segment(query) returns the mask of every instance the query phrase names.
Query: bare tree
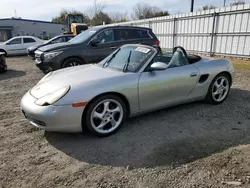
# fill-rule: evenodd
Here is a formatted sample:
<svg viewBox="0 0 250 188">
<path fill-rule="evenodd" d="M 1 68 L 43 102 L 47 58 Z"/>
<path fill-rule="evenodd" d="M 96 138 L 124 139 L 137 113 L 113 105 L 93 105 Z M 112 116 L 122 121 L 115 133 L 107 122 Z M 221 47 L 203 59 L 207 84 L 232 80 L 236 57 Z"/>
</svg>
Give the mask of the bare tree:
<svg viewBox="0 0 250 188">
<path fill-rule="evenodd" d="M 142 2 L 135 4 L 135 6 L 133 8 L 132 18 L 135 19 L 145 19 L 154 17 L 161 16 L 169 15 L 168 11 L 163 11 L 159 8 L 157 6 L 153 6 L 149 4 L 145 3 L 140 3 Z"/>
<path fill-rule="evenodd" d="M 212 5 L 206 5 L 199 9 L 201 11 L 204 10 L 202 11 L 206 10 L 215 9 L 216 7 Z"/>
<path fill-rule="evenodd" d="M 102 2 L 104 1 L 94 0 L 94 2 L 93 6 L 90 6 L 87 11 L 88 17 L 92 19 L 93 19 L 93 17 L 97 14 L 98 14 L 103 11 L 104 7 L 105 9 L 105 4 Z"/>
<path fill-rule="evenodd" d="M 123 13 L 119 12 L 111 12 L 108 14 L 111 19 L 113 23 L 116 23 L 128 21 L 127 16 L 127 12 Z"/>
<path fill-rule="evenodd" d="M 232 6 L 237 5 L 241 5 L 245 4 L 245 1 L 243 0 L 234 0 L 234 2 L 230 4 Z"/>
</svg>

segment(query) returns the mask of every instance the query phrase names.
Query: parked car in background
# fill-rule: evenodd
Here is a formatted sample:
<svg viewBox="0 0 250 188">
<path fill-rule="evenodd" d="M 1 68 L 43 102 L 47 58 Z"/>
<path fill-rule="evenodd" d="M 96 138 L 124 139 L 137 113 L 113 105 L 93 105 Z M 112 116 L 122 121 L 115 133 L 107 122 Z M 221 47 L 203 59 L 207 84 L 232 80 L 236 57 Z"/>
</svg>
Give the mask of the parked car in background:
<svg viewBox="0 0 250 188">
<path fill-rule="evenodd" d="M 95 27 L 87 30 L 78 35 L 72 39 L 68 43 L 64 43 L 49 45 L 39 48 L 35 53 L 36 63 L 37 67 L 38 67 L 45 72 L 59 69 L 67 67 L 80 65 L 90 63 L 96 63 L 100 61 L 106 57 L 121 46 L 125 44 L 143 44 L 152 46 L 159 45 L 159 41 L 151 29 L 147 28 L 140 27 L 124 26 L 102 26 L 100 27 Z"/>
<path fill-rule="evenodd" d="M 46 42 L 36 37 L 30 36 L 20 36 L 18 37 L 14 37 L 10 39 L 2 44 L 0 44 L 0 52 L 4 52 L 6 56 L 9 55 L 17 55 L 26 54 L 27 52 L 27 48 L 28 48 L 33 45 L 45 43 L 43 42 Z"/>
<path fill-rule="evenodd" d="M 7 66 L 5 58 L 5 53 L 1 52 L 0 53 L 0 73 L 7 71 Z"/>
<path fill-rule="evenodd" d="M 118 49 L 98 64 L 92 64 L 68 68 L 57 71 L 52 71 L 45 76 L 30 90 L 24 95 L 21 101 L 21 108 L 26 118 L 35 126 L 49 131 L 80 132 L 85 127 L 98 136 L 107 136 L 116 132 L 121 126 L 128 116 L 129 117 L 155 110 L 184 103 L 201 100 L 205 100 L 212 104 L 219 104 L 226 100 L 231 87 L 234 71 L 233 63 L 225 59 L 221 59 L 203 58 L 199 56 L 192 55 L 188 55 L 183 47 L 175 47 L 172 54 L 166 54 L 160 53 L 159 49 L 150 46 L 127 44 Z M 153 130 L 158 128 L 152 125 Z"/>
<path fill-rule="evenodd" d="M 31 58 L 35 58 L 35 51 L 39 48 L 43 46 L 49 45 L 52 44 L 67 42 L 73 38 L 75 36 L 72 34 L 65 34 L 67 35 L 62 35 L 56 36 L 53 38 L 49 40 L 44 43 L 40 44 L 38 44 L 31 46 L 27 49 L 28 56 L 33 57 Z"/>
</svg>

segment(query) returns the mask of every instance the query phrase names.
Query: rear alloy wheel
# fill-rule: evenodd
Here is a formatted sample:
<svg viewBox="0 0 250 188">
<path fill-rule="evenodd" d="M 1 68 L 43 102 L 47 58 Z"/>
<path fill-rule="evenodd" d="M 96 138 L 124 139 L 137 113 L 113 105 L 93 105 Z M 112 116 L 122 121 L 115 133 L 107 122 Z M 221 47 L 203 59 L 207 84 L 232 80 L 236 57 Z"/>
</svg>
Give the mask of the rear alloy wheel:
<svg viewBox="0 0 250 188">
<path fill-rule="evenodd" d="M 86 116 L 86 121 L 85 121 L 87 128 L 95 134 L 99 136 L 108 136 L 116 132 L 121 126 L 127 115 L 127 112 L 125 104 L 120 98 L 114 95 L 106 95 L 99 98 L 92 103 L 90 105 L 87 111 Z"/>
<path fill-rule="evenodd" d="M 80 59 L 76 58 L 70 58 L 68 59 L 63 63 L 62 68 L 70 67 L 82 65 L 83 63 Z"/>
<path fill-rule="evenodd" d="M 230 89 L 230 81 L 227 74 L 219 74 L 219 75 L 215 77 L 215 78 L 212 82 L 209 88 L 209 90 L 207 96 L 207 101 L 212 104 L 219 104 L 223 102 L 227 97 L 229 93 Z"/>
</svg>

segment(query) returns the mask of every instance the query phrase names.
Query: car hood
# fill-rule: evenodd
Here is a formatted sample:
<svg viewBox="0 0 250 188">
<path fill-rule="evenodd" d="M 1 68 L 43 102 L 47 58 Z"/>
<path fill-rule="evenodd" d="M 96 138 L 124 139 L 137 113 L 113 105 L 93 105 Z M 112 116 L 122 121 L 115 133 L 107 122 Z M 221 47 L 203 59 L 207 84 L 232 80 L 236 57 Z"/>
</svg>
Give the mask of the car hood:
<svg viewBox="0 0 250 188">
<path fill-rule="evenodd" d="M 104 80 L 107 79 L 113 78 L 126 74 L 126 73 L 108 68 L 103 68 L 97 65 L 93 64 L 88 64 L 90 65 L 86 65 L 78 66 L 70 68 L 66 68 L 56 71 L 52 72 L 52 74 L 44 79 L 38 82 L 38 84 L 32 88 L 30 93 L 36 98 L 39 98 L 44 96 L 63 87 L 68 85 L 77 90 L 77 88 L 87 86 L 91 84 L 94 85 L 94 84 Z"/>
<path fill-rule="evenodd" d="M 62 43 L 59 43 L 47 45 L 40 48 L 38 49 L 44 52 L 55 50 L 61 49 L 67 47 L 74 45 L 74 44 L 66 42 Z"/>
<path fill-rule="evenodd" d="M 44 43 L 42 44 L 37 44 L 29 47 L 28 49 L 30 50 L 34 50 L 47 44 Z"/>
</svg>

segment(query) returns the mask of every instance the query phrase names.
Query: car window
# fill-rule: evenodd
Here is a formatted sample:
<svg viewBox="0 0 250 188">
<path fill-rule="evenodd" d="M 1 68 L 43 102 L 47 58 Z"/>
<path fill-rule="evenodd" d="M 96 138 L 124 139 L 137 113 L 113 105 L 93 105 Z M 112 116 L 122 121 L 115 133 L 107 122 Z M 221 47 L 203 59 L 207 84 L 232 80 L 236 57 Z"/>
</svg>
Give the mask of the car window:
<svg viewBox="0 0 250 188">
<path fill-rule="evenodd" d="M 136 30 L 135 31 L 136 34 L 134 34 L 138 36 L 138 38 L 153 38 L 149 35 L 149 31 L 148 30 L 138 29 Z"/>
<path fill-rule="evenodd" d="M 93 36 L 97 31 L 97 29 L 96 28 L 92 28 L 87 30 L 86 30 L 74 37 L 68 42 L 71 43 L 80 43 L 88 39 L 89 39 L 89 37 Z"/>
<path fill-rule="evenodd" d="M 7 44 L 11 45 L 16 44 L 21 44 L 22 42 L 21 38 L 17 38 L 12 40 Z"/>
<path fill-rule="evenodd" d="M 67 41 L 71 40 L 74 36 L 67 36 L 66 39 Z"/>
<path fill-rule="evenodd" d="M 59 43 L 66 42 L 65 37 L 59 37 L 51 41 L 52 44 Z"/>
<path fill-rule="evenodd" d="M 115 41 L 121 41 L 133 39 L 140 39 L 151 38 L 151 36 L 149 35 L 147 30 L 131 29 L 116 29 L 115 32 Z"/>
<path fill-rule="evenodd" d="M 95 36 L 94 36 L 92 40 L 97 41 L 101 44 L 107 43 L 114 42 L 114 33 L 113 29 L 107 29 L 103 31 L 102 31 Z"/>
<path fill-rule="evenodd" d="M 23 38 L 24 43 L 32 43 L 36 42 L 34 39 L 30 38 Z"/>
</svg>

